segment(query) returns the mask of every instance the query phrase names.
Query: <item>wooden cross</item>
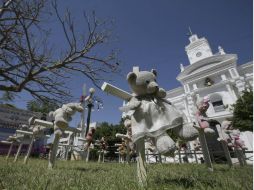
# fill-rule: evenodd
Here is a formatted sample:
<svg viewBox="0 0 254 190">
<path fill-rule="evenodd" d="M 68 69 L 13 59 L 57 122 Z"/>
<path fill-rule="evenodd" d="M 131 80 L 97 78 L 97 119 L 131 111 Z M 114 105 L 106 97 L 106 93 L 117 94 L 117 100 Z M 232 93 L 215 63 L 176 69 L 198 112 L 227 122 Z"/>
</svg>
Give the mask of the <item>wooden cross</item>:
<svg viewBox="0 0 254 190">
<path fill-rule="evenodd" d="M 221 142 L 226 158 L 228 163 L 229 167 L 232 167 L 233 165 L 232 161 L 228 147 L 228 144 L 225 138 L 224 137 L 222 130 L 220 126 L 220 125 L 217 124 L 216 126 L 217 132 L 218 130 L 219 138 L 217 140 Z"/>
<path fill-rule="evenodd" d="M 145 154 L 144 139 L 142 139 L 137 142 L 136 141 L 138 155 L 137 160 L 137 174 L 139 183 L 142 187 L 146 187 L 147 185 L 147 172 L 145 166 Z M 104 82 L 101 88 L 104 91 L 125 101 L 129 101 L 133 96 L 129 93 L 115 86 L 108 83 Z M 133 72 L 139 72 L 139 67 L 133 67 Z"/>
</svg>

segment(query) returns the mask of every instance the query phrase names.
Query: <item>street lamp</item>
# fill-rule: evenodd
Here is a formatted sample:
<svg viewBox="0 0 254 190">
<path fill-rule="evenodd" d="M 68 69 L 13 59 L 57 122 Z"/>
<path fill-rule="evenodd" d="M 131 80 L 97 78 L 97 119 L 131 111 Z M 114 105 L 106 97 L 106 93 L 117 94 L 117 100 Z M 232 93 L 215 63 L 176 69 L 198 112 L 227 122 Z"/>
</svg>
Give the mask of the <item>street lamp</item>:
<svg viewBox="0 0 254 190">
<path fill-rule="evenodd" d="M 85 101 L 84 101 L 86 94 L 86 85 L 84 82 L 82 90 L 82 95 L 80 101 L 82 104 L 84 110 L 81 114 L 81 124 L 80 122 L 81 130 L 81 137 L 84 137 L 85 131 Z"/>
<path fill-rule="evenodd" d="M 93 103 L 93 96 L 95 92 L 95 89 L 94 88 L 90 88 L 89 91 L 90 95 L 89 96 L 85 98 L 85 102 L 87 102 L 88 113 L 87 118 L 87 126 L 86 130 L 85 135 L 86 136 L 89 130 L 89 129 L 91 114 L 92 107 L 94 106 Z"/>
</svg>

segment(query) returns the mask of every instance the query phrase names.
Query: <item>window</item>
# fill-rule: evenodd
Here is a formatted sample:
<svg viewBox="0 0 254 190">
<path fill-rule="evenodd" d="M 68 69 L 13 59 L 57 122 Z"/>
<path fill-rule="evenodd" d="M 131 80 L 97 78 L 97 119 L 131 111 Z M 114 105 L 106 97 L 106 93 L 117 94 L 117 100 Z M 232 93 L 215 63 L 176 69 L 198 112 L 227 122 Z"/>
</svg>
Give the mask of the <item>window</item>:
<svg viewBox="0 0 254 190">
<path fill-rule="evenodd" d="M 230 68 L 230 72 L 233 79 L 234 78 L 238 76 L 238 74 L 235 69 L 236 68 L 232 68 L 231 70 Z"/>
<path fill-rule="evenodd" d="M 217 112 L 225 111 L 225 107 L 223 103 L 222 97 L 218 94 L 214 94 L 210 96 L 210 100 L 212 105 L 213 105 L 214 111 Z"/>
<path fill-rule="evenodd" d="M 203 54 L 201 52 L 197 52 L 196 55 L 196 57 L 199 57 Z"/>
<path fill-rule="evenodd" d="M 215 112 L 225 111 L 223 110 L 225 110 L 222 100 L 220 101 L 212 102 L 212 104 L 214 108 Z"/>
</svg>

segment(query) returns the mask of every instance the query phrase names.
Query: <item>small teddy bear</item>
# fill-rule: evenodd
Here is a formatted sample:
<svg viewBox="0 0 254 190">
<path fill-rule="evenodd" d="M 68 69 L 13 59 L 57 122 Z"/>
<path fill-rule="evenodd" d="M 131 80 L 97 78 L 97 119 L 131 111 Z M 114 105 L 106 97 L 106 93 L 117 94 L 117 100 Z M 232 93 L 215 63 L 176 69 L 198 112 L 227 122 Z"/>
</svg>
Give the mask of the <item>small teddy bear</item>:
<svg viewBox="0 0 254 190">
<path fill-rule="evenodd" d="M 229 144 L 231 147 L 232 142 L 231 144 L 231 139 L 229 135 L 230 131 L 233 129 L 232 124 L 232 122 L 228 120 L 224 120 L 221 124 L 221 130 L 222 136 L 224 141 L 228 143 L 228 146 Z"/>
<path fill-rule="evenodd" d="M 241 138 L 240 140 L 240 135 L 241 133 L 239 129 L 234 129 L 232 125 L 232 121 L 231 121 L 226 120 L 222 122 L 222 128 L 223 134 L 225 138 L 225 140 L 228 142 L 228 146 L 233 147 L 237 149 L 247 149 L 245 145 L 245 143 Z"/>
<path fill-rule="evenodd" d="M 72 120 L 72 115 L 74 115 L 76 111 L 81 112 L 83 111 L 83 108 L 81 104 L 79 103 L 70 103 L 66 104 L 63 104 L 61 108 L 59 108 L 53 112 L 51 112 L 50 111 L 49 116 L 54 118 L 54 126 L 55 134 L 56 134 L 58 130 L 60 136 L 62 135 L 62 131 L 66 129 L 68 127 L 68 123 Z"/>
<path fill-rule="evenodd" d="M 86 139 L 87 143 L 85 145 L 85 150 L 87 150 L 90 146 L 93 141 L 93 137 L 96 130 L 93 126 L 92 128 L 90 128 L 89 132 L 87 134 Z"/>
<path fill-rule="evenodd" d="M 200 129 L 204 130 L 205 134 L 215 135 L 215 131 L 211 128 L 210 127 L 211 122 L 212 124 L 212 120 L 209 119 L 206 113 L 209 107 L 209 103 L 210 101 L 209 97 L 205 96 L 204 98 L 199 98 L 196 103 L 197 110 L 195 115 L 198 123 L 197 128 L 197 129 L 201 130 Z"/>
<path fill-rule="evenodd" d="M 68 122 L 71 121 L 72 118 L 71 117 L 76 111 L 81 112 L 83 111 L 83 108 L 81 104 L 79 103 L 70 103 L 66 104 L 63 104 L 61 108 L 57 109 L 54 113 L 54 116 L 55 120 L 54 122 L 58 127 L 62 128 L 64 128 L 68 127 Z"/>
<path fill-rule="evenodd" d="M 243 140 L 241 139 L 240 138 L 240 130 L 236 129 L 232 129 L 234 130 L 231 130 L 230 134 L 229 132 L 232 142 L 232 143 L 234 147 L 234 148 L 239 149 L 247 149 Z"/>
<path fill-rule="evenodd" d="M 132 138 L 134 143 L 139 139 L 146 137 L 152 138 L 157 149 L 160 154 L 168 155 L 172 155 L 176 148 L 175 142 L 170 138 L 166 132 L 167 130 L 172 129 L 175 134 L 180 138 L 186 140 L 194 140 L 198 135 L 198 131 L 192 127 L 193 124 L 188 123 L 185 115 L 174 107 L 170 102 L 165 99 L 166 95 L 166 91 L 162 88 L 160 88 L 156 81 L 157 74 L 156 70 L 152 69 L 151 72 L 147 71 L 138 71 L 130 72 L 127 76 L 127 80 L 133 92 L 133 96 L 128 103 L 124 106 L 119 109 L 124 112 L 131 117 Z"/>
</svg>

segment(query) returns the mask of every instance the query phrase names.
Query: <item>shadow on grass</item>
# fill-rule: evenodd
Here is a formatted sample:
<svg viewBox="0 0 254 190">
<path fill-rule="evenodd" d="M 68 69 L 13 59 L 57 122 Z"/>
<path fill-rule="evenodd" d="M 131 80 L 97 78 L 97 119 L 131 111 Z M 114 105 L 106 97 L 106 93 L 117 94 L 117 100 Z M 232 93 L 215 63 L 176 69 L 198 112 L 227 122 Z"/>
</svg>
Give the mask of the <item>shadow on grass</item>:
<svg viewBox="0 0 254 190">
<path fill-rule="evenodd" d="M 233 169 L 229 167 L 221 167 L 219 168 L 215 168 L 215 171 L 223 172 L 227 172 Z"/>
<path fill-rule="evenodd" d="M 108 170 L 100 168 L 86 168 L 78 167 L 73 169 L 76 170 L 83 172 L 104 172 L 108 171 Z"/>
<path fill-rule="evenodd" d="M 191 178 L 184 177 L 180 178 L 157 178 L 155 179 L 155 183 L 160 184 L 166 184 L 170 185 L 183 186 L 185 188 L 192 188 L 196 186 L 197 184 L 201 184 L 206 187 L 210 187 L 213 188 L 218 185 L 216 181 L 217 180 L 207 179 L 195 179 Z"/>
</svg>

